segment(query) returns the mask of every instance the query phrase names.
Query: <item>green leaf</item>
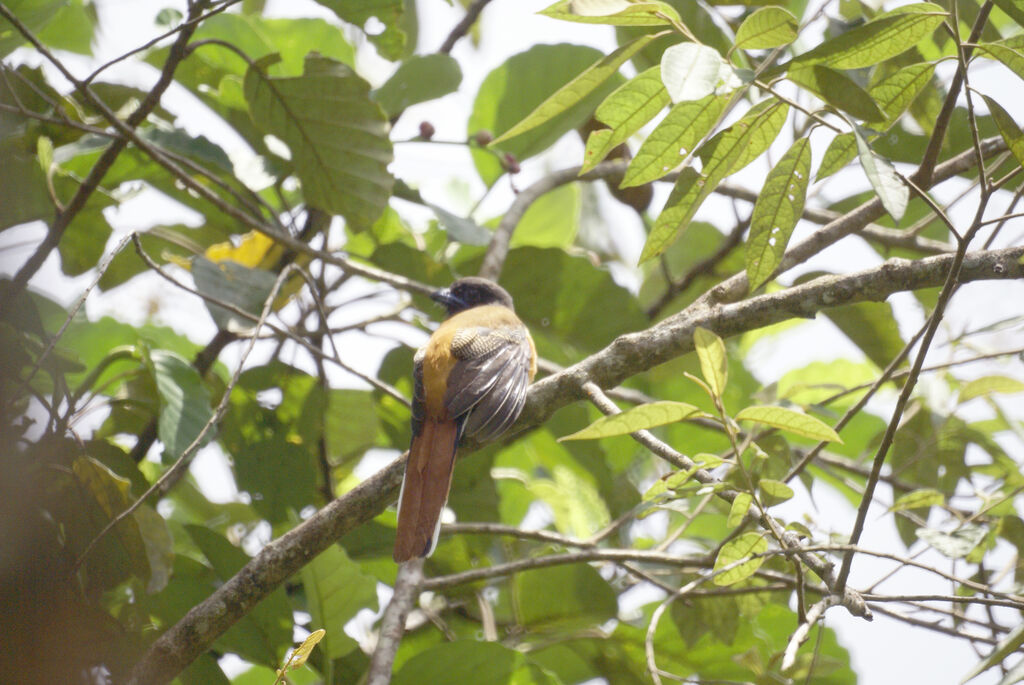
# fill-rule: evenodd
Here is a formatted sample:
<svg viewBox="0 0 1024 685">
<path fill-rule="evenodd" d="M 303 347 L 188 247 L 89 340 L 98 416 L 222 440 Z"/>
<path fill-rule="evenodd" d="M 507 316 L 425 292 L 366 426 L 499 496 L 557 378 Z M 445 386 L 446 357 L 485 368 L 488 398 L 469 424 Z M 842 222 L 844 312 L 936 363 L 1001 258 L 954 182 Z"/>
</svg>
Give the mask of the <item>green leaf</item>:
<svg viewBox="0 0 1024 685">
<path fill-rule="evenodd" d="M 621 47 L 594 63 L 575 78 L 549 97 L 521 121 L 502 134 L 490 144 L 494 145 L 522 134 L 550 120 L 574 106 L 617 72 L 619 68 L 637 52 L 646 46 L 657 35 L 647 35 Z"/>
<path fill-rule="evenodd" d="M 468 682 L 477 685 L 557 685 L 557 681 L 529 663 L 526 655 L 520 651 L 503 646 L 501 643 L 464 639 L 451 642 L 443 642 L 415 654 L 398 669 L 391 681 L 393 685 L 420 685 L 427 682 L 433 685 L 463 685 Z"/>
<path fill-rule="evenodd" d="M 181 355 L 165 350 L 154 350 L 148 355 L 161 405 L 158 426 L 158 436 L 164 447 L 165 460 L 173 461 L 179 458 L 187 447 L 197 438 L 205 425 L 211 420 L 213 414 L 210 404 L 210 396 L 197 371 Z M 208 431 L 206 439 L 212 438 L 212 431 Z"/>
<path fill-rule="evenodd" d="M 556 529 L 563 534 L 581 539 L 589 537 L 609 523 L 611 519 L 607 505 L 593 484 L 565 465 L 559 464 L 553 468 L 552 478 L 540 477 L 527 479 L 525 484 L 529 492 L 549 506 L 553 514 Z"/>
<path fill-rule="evenodd" d="M 970 381 L 959 392 L 959 403 L 967 402 L 972 399 L 994 393 L 1009 394 L 1024 392 L 1024 382 L 1010 377 L 997 375 L 990 375 Z"/>
<path fill-rule="evenodd" d="M 721 398 L 724 394 L 728 376 L 727 359 L 724 341 L 713 332 L 702 327 L 698 327 L 694 333 L 694 347 L 700 363 L 702 375 L 716 398 Z"/>
<path fill-rule="evenodd" d="M 371 97 L 379 103 L 389 118 L 393 118 L 410 106 L 416 104 L 439 98 L 457 90 L 462 80 L 462 73 L 457 61 L 449 55 L 438 53 L 428 55 L 410 57 L 401 64 L 397 70 L 382 86 L 371 93 Z"/>
<path fill-rule="evenodd" d="M 772 100 L 767 100 L 753 108 L 737 123 L 716 135 L 701 147 L 699 154 L 703 166 L 700 174 L 688 166 L 682 171 L 662 211 L 651 230 L 639 259 L 643 263 L 663 253 L 683 232 L 704 200 L 711 194 L 722 180 L 743 168 L 767 149 L 778 134 L 788 114 L 788 105 Z"/>
<path fill-rule="evenodd" d="M 874 65 L 896 56 L 911 48 L 928 35 L 941 23 L 948 13 L 938 5 L 930 3 L 919 3 L 900 7 L 880 15 L 868 23 L 852 29 L 838 36 L 825 41 L 815 48 L 792 60 L 795 65 L 821 64 L 837 69 L 856 69 Z"/>
<path fill-rule="evenodd" d="M 777 480 L 769 479 L 762 479 L 758 481 L 758 486 L 762 493 L 764 502 L 769 506 L 783 502 L 793 498 L 795 493 L 791 487 L 785 483 Z"/>
<path fill-rule="evenodd" d="M 767 551 L 768 545 L 760 533 L 748 532 L 728 542 L 720 549 L 714 565 L 714 570 L 719 571 L 745 559 L 748 560 L 728 570 L 720 573 L 714 577 L 714 584 L 721 586 L 728 586 L 744 580 L 754 574 L 765 561 L 765 557 L 757 556 Z"/>
<path fill-rule="evenodd" d="M 509 58 L 485 77 L 477 93 L 467 127 L 467 138 L 481 131 L 499 134 L 514 126 L 554 93 L 567 84 L 602 57 L 602 53 L 594 48 L 565 44 L 549 45 L 539 44 Z M 589 120 L 595 109 L 608 94 L 626 79 L 615 76 L 563 113 L 523 134 L 485 150 L 473 145 L 470 149 L 477 170 L 486 185 L 491 186 L 505 172 L 496 153 L 507 153 L 522 161 L 550 147 L 558 138 Z"/>
<path fill-rule="evenodd" d="M 401 58 L 406 48 L 407 36 L 401 28 L 404 9 L 404 0 L 315 0 L 320 4 L 330 9 L 341 19 L 363 29 L 372 17 L 378 20 L 386 27 L 381 32 L 367 33 L 367 37 L 376 47 L 381 56 L 392 61 Z"/>
<path fill-rule="evenodd" d="M 615 593 L 607 582 L 596 569 L 586 564 L 573 564 L 525 571 L 516 575 L 513 581 L 513 591 L 517 619 L 522 626 L 542 630 L 578 630 L 590 626 L 599 625 L 618 616 L 618 607 Z"/>
<path fill-rule="evenodd" d="M 747 513 L 753 501 L 753 497 L 750 493 L 740 492 L 736 496 L 731 505 L 726 525 L 730 528 L 734 528 L 741 524 Z"/>
<path fill-rule="evenodd" d="M 600 418 L 585 428 L 575 433 L 559 438 L 559 441 L 593 439 L 629 434 L 634 432 L 705 415 L 698 407 L 687 403 L 670 401 L 658 401 L 634 407 L 621 413 Z"/>
<path fill-rule="evenodd" d="M 245 93 L 254 121 L 265 132 L 277 136 L 289 146 L 297 174 L 303 185 L 303 194 L 309 204 L 342 216 L 357 227 L 368 227 L 379 217 L 390 196 L 393 180 L 386 166 L 393 160 L 387 120 L 381 108 L 368 98 L 369 86 L 346 65 L 314 54 L 307 57 L 302 77 L 276 78 L 268 76 L 265 69 L 279 60 L 273 55 L 254 64 L 245 72 Z"/>
<path fill-rule="evenodd" d="M 219 638 L 216 647 L 233 651 L 249 661 L 274 667 L 279 664 L 279 657 L 291 643 L 292 631 L 292 617 L 290 607 L 283 587 L 279 587 L 266 596 L 246 615 Z M 244 551 L 230 542 L 222 535 L 204 526 L 198 525 L 186 525 L 184 529 L 212 567 L 217 579 L 222 583 L 232 578 L 251 559 Z M 173 582 L 168 590 L 175 590 Z"/>
<path fill-rule="evenodd" d="M 51 47 L 84 55 L 92 55 L 91 47 L 97 22 L 97 14 L 95 6 L 91 3 L 87 4 L 81 0 L 72 0 L 62 3 L 62 7 L 37 35 L 41 42 Z"/>
<path fill-rule="evenodd" d="M 949 533 L 929 528 L 918 528 L 916 532 L 919 538 L 948 558 L 953 559 L 961 559 L 967 556 L 977 545 L 983 541 L 987 534 L 987 529 L 983 526 L 967 523 Z"/>
<path fill-rule="evenodd" d="M 907 66 L 895 72 L 870 88 L 868 92 L 871 98 L 875 101 L 885 114 L 889 121 L 893 121 L 901 115 L 912 103 L 930 81 L 934 72 L 934 64 L 928 63 L 919 63 Z"/>
<path fill-rule="evenodd" d="M 668 94 L 661 80 L 661 67 L 652 67 L 628 81 L 613 92 L 596 110 L 595 118 L 610 128 L 594 130 L 588 138 L 581 173 L 588 171 L 599 163 L 618 145 L 624 142 L 663 109 L 670 101 Z"/>
<path fill-rule="evenodd" d="M 517 225 L 510 242 L 510 248 L 528 247 L 547 248 L 567 248 L 574 244 L 580 225 L 580 218 L 582 207 L 582 193 L 580 184 L 574 183 L 564 185 L 543 195 L 536 201 L 532 203 Z"/>
<path fill-rule="evenodd" d="M 855 344 L 859 347 L 870 360 L 880 368 L 884 368 L 901 353 L 905 343 L 901 336 L 891 304 L 885 300 L 881 302 L 863 302 L 826 308 L 823 313 L 834 324 Z"/>
<path fill-rule="evenodd" d="M 673 7 L 665 2 L 631 2 L 627 0 L 561 0 L 537 13 L 556 19 L 584 23 L 624 26 L 654 26 L 671 24 L 671 20 L 680 21 L 679 15 Z"/>
<path fill-rule="evenodd" d="M 945 496 L 940 492 L 934 489 L 928 488 L 923 488 L 905 494 L 896 499 L 889 511 L 901 511 L 934 506 L 943 506 L 945 503 Z"/>
<path fill-rule="evenodd" d="M 909 199 L 909 189 L 897 175 L 893 166 L 890 162 L 876 155 L 870 148 L 859 131 L 855 131 L 859 159 L 869 181 L 884 207 L 898 223 L 906 210 Z"/>
<path fill-rule="evenodd" d="M 821 441 L 843 442 L 832 428 L 815 417 L 784 408 L 772 406 L 752 406 L 741 410 L 735 417 L 737 421 L 748 420 L 781 429 L 797 435 Z"/>
<path fill-rule="evenodd" d="M 66 4 L 66 0 L 14 0 L 4 4 L 32 33 L 37 34 L 43 30 L 60 11 L 62 7 Z M 15 49 L 27 41 L 17 29 L 5 19 L 0 18 L 0 58 L 5 57 Z"/>
<path fill-rule="evenodd" d="M 312 617 L 311 628 L 330 628 L 321 644 L 327 658 L 332 661 L 345 655 L 357 648 L 358 643 L 340 629 L 362 609 L 377 610 L 376 580 L 362 572 L 358 564 L 351 560 L 341 546 L 336 544 L 331 546 L 302 568 L 301 575 L 308 609 Z"/>
<path fill-rule="evenodd" d="M 756 11 L 745 19 L 736 32 L 735 43 L 736 48 L 745 50 L 754 49 L 768 49 L 788 44 L 796 39 L 799 24 L 797 18 L 791 12 L 779 7 L 765 7 Z"/>
<path fill-rule="evenodd" d="M 802 215 L 810 173 L 811 151 L 809 138 L 801 138 L 796 141 L 769 174 L 754 206 L 750 222 L 750 231 L 746 248 L 746 269 L 750 292 L 753 292 L 769 279 L 780 262 L 794 228 Z"/>
<path fill-rule="evenodd" d="M 789 70 L 787 76 L 792 82 L 816 95 L 829 105 L 862 120 L 870 122 L 882 122 L 887 118 L 869 94 L 854 81 L 843 73 L 822 65 L 795 66 Z"/>
<path fill-rule="evenodd" d="M 1020 165 L 1024 166 L 1024 136 L 1021 129 L 1013 119 L 994 99 L 983 95 L 987 106 L 998 128 L 1001 135 L 1014 157 Z"/>
<path fill-rule="evenodd" d="M 53 203 L 47 189 L 45 176 L 39 166 L 37 157 L 23 149 L 18 139 L 14 137 L 0 139 L 0 156 L 4 161 L 0 166 L 0 230 L 34 220 L 51 218 L 54 211 Z"/>
<path fill-rule="evenodd" d="M 203 256 L 198 256 L 192 260 L 192 275 L 198 292 L 235 306 L 258 319 L 277 279 L 274 273 L 261 269 L 247 267 L 230 260 L 215 263 Z M 255 330 L 256 322 L 204 298 L 203 302 L 219 329 L 245 335 Z"/>
<path fill-rule="evenodd" d="M 82 487 L 100 507 L 107 518 L 103 525 L 122 513 L 134 502 L 130 494 L 130 481 L 115 474 L 100 462 L 90 457 L 78 457 L 72 464 L 72 470 Z M 127 554 L 133 574 L 144 579 L 150 579 L 150 565 L 146 545 L 135 516 L 129 516 L 117 524 L 112 532 Z"/>
<path fill-rule="evenodd" d="M 641 185 L 661 178 L 678 166 L 717 122 L 729 98 L 725 96 L 710 95 L 700 100 L 684 102 L 674 105 L 666 116 L 655 128 L 641 145 L 629 166 L 621 183 L 623 188 Z"/>
<path fill-rule="evenodd" d="M 1005 659 L 1018 651 L 1024 643 L 1024 624 L 1020 624 L 1006 635 L 996 646 L 991 653 L 981 661 L 960 681 L 962 685 L 987 670 L 1002 663 Z M 1020 681 L 1016 679 L 1004 678 L 998 685 L 1010 685 Z M 1024 675 L 1020 670 L 1020 663 L 1012 671 L 1019 675 Z"/>
<path fill-rule="evenodd" d="M 733 72 L 730 64 L 724 60 L 717 50 L 708 46 L 685 42 L 668 47 L 663 53 L 661 61 L 661 78 L 673 103 L 700 100 L 715 93 L 717 88 L 724 83 L 728 85 L 736 86 L 732 78 Z"/>
<path fill-rule="evenodd" d="M 1007 45 L 996 43 L 983 43 L 979 45 L 979 50 L 984 51 L 999 61 L 1019 77 L 1024 79 L 1024 55 L 1018 50 Z"/>
<path fill-rule="evenodd" d="M 816 181 L 820 181 L 843 168 L 855 158 L 857 153 L 856 139 L 853 132 L 836 135 L 830 143 L 823 157 L 816 176 Z"/>
</svg>

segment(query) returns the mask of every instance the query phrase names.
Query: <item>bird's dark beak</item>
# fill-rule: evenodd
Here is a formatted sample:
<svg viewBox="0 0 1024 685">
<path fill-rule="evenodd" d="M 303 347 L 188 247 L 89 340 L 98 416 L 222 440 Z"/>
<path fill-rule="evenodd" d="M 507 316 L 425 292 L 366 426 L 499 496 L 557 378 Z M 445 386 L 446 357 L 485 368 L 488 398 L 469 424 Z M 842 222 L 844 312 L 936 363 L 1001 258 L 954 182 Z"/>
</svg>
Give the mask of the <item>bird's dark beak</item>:
<svg viewBox="0 0 1024 685">
<path fill-rule="evenodd" d="M 430 295 L 431 299 L 445 307 L 447 310 L 462 308 L 464 305 L 463 301 L 453 295 L 450 288 L 443 288 L 434 292 Z"/>
</svg>

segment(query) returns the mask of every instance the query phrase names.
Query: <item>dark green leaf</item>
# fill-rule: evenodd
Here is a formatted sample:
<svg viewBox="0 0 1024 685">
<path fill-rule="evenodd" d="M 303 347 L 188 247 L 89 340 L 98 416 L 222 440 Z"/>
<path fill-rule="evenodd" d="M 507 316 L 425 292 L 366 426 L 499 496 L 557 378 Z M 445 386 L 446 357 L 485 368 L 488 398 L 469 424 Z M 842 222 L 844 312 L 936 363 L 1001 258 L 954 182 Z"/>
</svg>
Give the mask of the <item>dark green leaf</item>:
<svg viewBox="0 0 1024 685">
<path fill-rule="evenodd" d="M 457 90 L 462 79 L 462 72 L 457 62 L 447 54 L 436 53 L 431 55 L 411 57 L 403 62 L 395 73 L 379 88 L 373 91 L 371 95 L 381 106 L 389 117 L 395 117 L 409 106 L 439 98 Z"/>
<path fill-rule="evenodd" d="M 264 70 L 278 60 L 271 58 L 258 62 L 247 70 L 245 80 L 245 94 L 254 120 L 261 129 L 278 137 L 288 145 L 307 202 L 324 210 L 340 214 L 357 227 L 368 227 L 381 213 L 389 198 L 393 180 L 386 167 L 392 159 L 391 144 L 387 135 L 387 120 L 379 106 L 369 100 L 369 85 L 344 64 L 315 55 L 307 57 L 303 77 L 272 78 Z"/>
<path fill-rule="evenodd" d="M 153 350 L 149 355 L 158 394 L 161 402 L 158 430 L 158 436 L 165 448 L 165 460 L 172 461 L 178 459 L 189 445 L 194 442 L 213 415 L 210 404 L 210 397 L 197 372 L 183 357 L 166 350 Z M 207 432 L 206 441 L 211 437 L 211 432 Z"/>
<path fill-rule="evenodd" d="M 610 586 L 593 567 L 585 564 L 574 564 L 525 571 L 516 575 L 513 581 L 517 617 L 521 625 L 541 630 L 558 628 L 575 630 L 590 626 L 599 625 L 617 616 L 618 610 L 615 594 Z"/>
<path fill-rule="evenodd" d="M 401 27 L 404 8 L 403 0 L 317 0 L 318 3 L 330 9 L 341 19 L 363 29 L 371 18 L 375 18 L 385 25 L 384 31 L 366 34 L 384 59 L 395 60 L 401 58 L 406 49 L 407 37 Z"/>
<path fill-rule="evenodd" d="M 880 122 L 885 120 L 886 116 L 874 101 L 870 95 L 845 74 L 825 66 L 819 65 L 800 66 L 796 65 L 789 70 L 787 76 L 791 81 L 816 95 L 829 105 L 867 122 Z"/>
</svg>

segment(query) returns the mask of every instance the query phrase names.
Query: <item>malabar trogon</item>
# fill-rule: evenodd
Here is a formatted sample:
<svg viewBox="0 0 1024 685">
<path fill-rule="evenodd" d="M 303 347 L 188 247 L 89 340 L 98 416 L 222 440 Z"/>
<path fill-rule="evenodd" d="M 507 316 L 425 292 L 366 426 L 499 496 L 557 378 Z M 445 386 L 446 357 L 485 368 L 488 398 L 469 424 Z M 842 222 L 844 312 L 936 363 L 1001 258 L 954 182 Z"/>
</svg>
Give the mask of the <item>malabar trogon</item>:
<svg viewBox="0 0 1024 685">
<path fill-rule="evenodd" d="M 462 438 L 472 436 L 483 441 L 493 439 L 514 423 L 523 408 L 528 386 L 536 372 L 536 350 L 529 332 L 514 312 L 512 298 L 504 289 L 487 279 L 471 277 L 455 281 L 450 287 L 435 292 L 431 297 L 446 307 L 447 318 L 414 357 L 414 391 L 412 413 L 412 439 L 399 502 L 396 542 L 393 556 L 397 563 L 431 554 L 436 544 L 442 511 L 450 489 L 457 446 Z"/>
</svg>

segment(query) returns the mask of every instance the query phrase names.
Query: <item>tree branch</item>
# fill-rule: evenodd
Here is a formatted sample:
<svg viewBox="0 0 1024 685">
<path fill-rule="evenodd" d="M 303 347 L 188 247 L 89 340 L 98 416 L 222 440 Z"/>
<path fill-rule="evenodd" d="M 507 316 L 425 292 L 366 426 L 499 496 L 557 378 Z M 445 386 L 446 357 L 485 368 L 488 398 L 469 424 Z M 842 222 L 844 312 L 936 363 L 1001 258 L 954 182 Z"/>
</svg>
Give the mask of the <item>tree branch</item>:
<svg viewBox="0 0 1024 685">
<path fill-rule="evenodd" d="M 894 292 L 941 285 L 953 258 L 949 255 L 915 261 L 891 260 L 872 269 L 844 276 L 827 276 L 784 291 L 762 295 L 743 302 L 674 315 L 646 330 L 621 336 L 604 349 L 573 366 L 532 385 L 526 407 L 516 426 L 519 432 L 542 423 L 558 409 L 583 397 L 582 385 L 590 380 L 600 387 L 613 387 L 629 377 L 692 350 L 695 327 L 706 326 L 725 338 L 795 316 L 811 316 L 822 308 L 860 301 L 881 300 Z M 264 548 L 244 568 L 159 637 L 135 667 L 131 682 L 137 685 L 167 682 L 203 652 L 218 636 L 251 610 L 259 601 L 343 534 L 379 514 L 396 495 L 404 467 L 404 455 Z M 961 281 L 1024 278 L 1024 266 L 1019 263 L 1024 247 L 968 254 L 962 267 Z"/>
</svg>

